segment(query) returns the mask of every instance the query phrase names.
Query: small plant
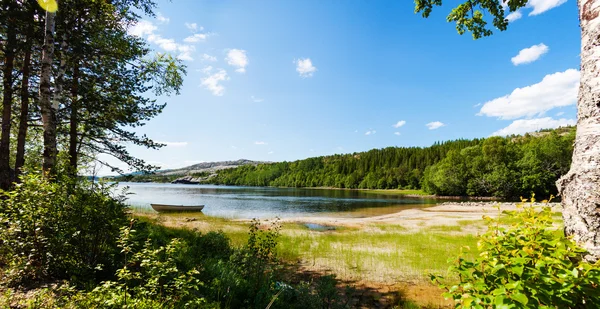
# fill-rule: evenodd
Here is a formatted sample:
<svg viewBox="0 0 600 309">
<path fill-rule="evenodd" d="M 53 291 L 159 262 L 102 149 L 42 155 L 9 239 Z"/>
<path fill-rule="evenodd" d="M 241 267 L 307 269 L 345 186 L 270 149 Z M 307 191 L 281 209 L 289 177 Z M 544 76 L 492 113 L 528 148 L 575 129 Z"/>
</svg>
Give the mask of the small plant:
<svg viewBox="0 0 600 309">
<path fill-rule="evenodd" d="M 122 228 L 119 246 L 127 259 L 124 266 L 116 272 L 117 281 L 106 281 L 89 293 L 84 293 L 73 299 L 75 306 L 81 308 L 185 308 L 214 308 L 216 304 L 211 304 L 201 295 L 200 290 L 204 283 L 197 278 L 200 273 L 199 269 L 192 269 L 183 273 L 177 266 L 177 257 L 187 247 L 186 243 L 178 239 L 173 239 L 165 246 L 154 248 L 149 238 L 140 250 L 135 249 L 136 244 L 132 239 L 135 232 L 130 226 Z"/>
<path fill-rule="evenodd" d="M 460 282 L 456 285 L 448 286 L 441 283 L 442 277 L 432 275 L 432 281 L 446 290 L 444 297 L 455 299 L 455 308 L 600 308 L 600 262 L 590 264 L 582 259 L 584 252 L 554 224 L 550 206 L 534 207 L 535 201 L 532 197 L 530 206 L 525 203 L 518 205 L 519 210 L 502 212 L 515 220 L 510 227 L 500 226 L 499 219 L 485 218 L 488 222 L 488 231 L 480 237 L 478 244 L 479 257 L 470 262 L 461 256 L 453 260 L 449 271 L 458 276 Z"/>
</svg>

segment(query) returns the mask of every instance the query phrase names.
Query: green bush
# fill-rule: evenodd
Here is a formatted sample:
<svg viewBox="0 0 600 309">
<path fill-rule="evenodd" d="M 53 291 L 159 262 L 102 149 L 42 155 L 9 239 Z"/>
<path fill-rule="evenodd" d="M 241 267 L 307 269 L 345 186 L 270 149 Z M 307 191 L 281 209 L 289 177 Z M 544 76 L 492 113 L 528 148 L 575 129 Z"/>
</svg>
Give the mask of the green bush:
<svg viewBox="0 0 600 309">
<path fill-rule="evenodd" d="M 531 205 L 519 205 L 520 209 L 516 211 L 504 211 L 514 223 L 509 227 L 503 227 L 497 219 L 485 218 L 489 223 L 489 230 L 478 241 L 479 257 L 473 261 L 469 261 L 460 256 L 453 261 L 450 271 L 458 276 L 460 281 L 457 285 L 447 286 L 440 283 L 442 277 L 432 276 L 432 280 L 447 290 L 445 297 L 454 299 L 456 308 L 600 308 L 600 262 L 591 264 L 582 260 L 582 256 L 585 252 L 563 233 L 553 220 L 551 207 L 547 206 L 541 208 L 533 207 L 533 198 Z"/>
<path fill-rule="evenodd" d="M 130 228 L 123 228 L 119 242 L 119 246 L 125 255 L 125 265 L 116 272 L 116 281 L 106 281 L 89 293 L 83 293 L 71 299 L 73 306 L 79 308 L 218 308 L 218 304 L 208 302 L 199 291 L 204 284 L 199 278 L 200 270 L 195 268 L 183 271 L 177 267 L 177 257 L 185 251 L 187 244 L 179 239 L 173 239 L 165 246 L 153 247 L 149 238 L 140 250 L 136 250 L 136 242 L 132 240 L 132 234 L 136 232 Z"/>
<path fill-rule="evenodd" d="M 7 267 L 6 273 L 12 282 L 17 283 L 55 279 L 68 279 L 76 283 L 83 283 L 87 281 L 98 281 L 111 275 L 118 266 L 117 258 L 119 254 L 116 244 L 120 228 L 126 224 L 126 207 L 121 200 L 111 197 L 110 187 L 99 184 L 93 184 L 62 177 L 55 182 L 51 182 L 34 175 L 24 177 L 13 191 L 2 193 L 5 199 L 0 199 L 0 259 Z"/>
</svg>

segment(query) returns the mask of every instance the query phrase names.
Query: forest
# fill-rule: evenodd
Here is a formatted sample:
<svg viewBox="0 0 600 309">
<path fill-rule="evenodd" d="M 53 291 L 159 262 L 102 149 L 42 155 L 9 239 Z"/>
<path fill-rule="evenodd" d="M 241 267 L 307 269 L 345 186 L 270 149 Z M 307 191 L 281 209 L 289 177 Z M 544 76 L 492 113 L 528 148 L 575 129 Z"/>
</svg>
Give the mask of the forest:
<svg viewBox="0 0 600 309">
<path fill-rule="evenodd" d="M 430 194 L 450 196 L 483 196 L 513 198 L 535 194 L 542 196 L 556 195 L 556 180 L 569 170 L 575 134 L 575 127 L 566 127 L 553 130 L 547 130 L 522 136 L 494 137 L 469 140 L 462 139 L 436 143 L 429 147 L 391 147 L 358 153 L 317 157 L 291 162 L 283 162 L 254 165 L 247 165 L 232 169 L 220 171 L 217 176 L 209 180 L 209 183 L 231 185 L 290 187 L 325 187 L 359 189 L 421 189 Z"/>
</svg>

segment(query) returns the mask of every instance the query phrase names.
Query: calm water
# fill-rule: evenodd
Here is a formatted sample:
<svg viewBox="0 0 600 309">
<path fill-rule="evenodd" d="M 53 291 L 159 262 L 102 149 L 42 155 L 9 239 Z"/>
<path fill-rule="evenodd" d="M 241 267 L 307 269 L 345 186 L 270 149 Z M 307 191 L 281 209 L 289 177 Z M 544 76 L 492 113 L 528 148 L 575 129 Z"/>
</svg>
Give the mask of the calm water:
<svg viewBox="0 0 600 309">
<path fill-rule="evenodd" d="M 149 203 L 158 203 L 180 205 L 189 205 L 202 204 L 206 205 L 203 211 L 205 215 L 229 218 L 257 218 L 288 217 L 319 215 L 330 215 L 342 217 L 362 217 L 379 215 L 396 212 L 409 207 L 421 207 L 437 203 L 432 199 L 416 199 L 374 194 L 357 191 L 344 190 L 280 188 L 198 185 L 137 183 L 120 183 L 119 188 L 129 187 L 128 203 L 133 206 L 151 209 Z"/>
</svg>

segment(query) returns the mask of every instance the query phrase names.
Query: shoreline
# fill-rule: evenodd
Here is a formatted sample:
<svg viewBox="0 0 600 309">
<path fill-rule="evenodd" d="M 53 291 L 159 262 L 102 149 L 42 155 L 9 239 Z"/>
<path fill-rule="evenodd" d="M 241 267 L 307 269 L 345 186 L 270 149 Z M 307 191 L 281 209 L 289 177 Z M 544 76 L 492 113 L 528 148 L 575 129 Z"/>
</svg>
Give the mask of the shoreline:
<svg viewBox="0 0 600 309">
<path fill-rule="evenodd" d="M 394 195 L 411 198 L 430 199 L 447 200 L 474 201 L 511 202 L 503 198 L 498 197 L 476 196 L 441 196 L 428 194 L 419 189 L 360 189 L 348 188 L 326 187 L 287 187 L 265 186 L 255 186 L 233 185 L 216 184 L 210 183 L 178 183 L 166 182 L 144 181 L 124 181 L 124 183 L 151 184 L 171 184 L 195 186 L 200 185 L 226 186 L 256 188 L 269 188 L 292 189 L 319 190 L 329 190 L 350 191 L 363 192 L 371 194 Z M 416 192 L 423 192 L 416 194 L 407 192 Z"/>
</svg>

